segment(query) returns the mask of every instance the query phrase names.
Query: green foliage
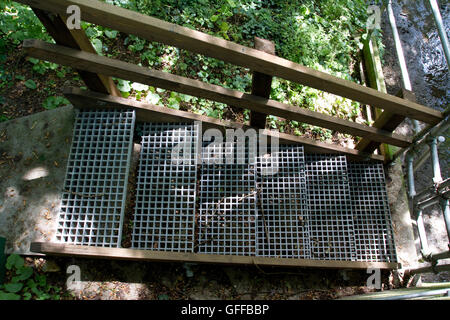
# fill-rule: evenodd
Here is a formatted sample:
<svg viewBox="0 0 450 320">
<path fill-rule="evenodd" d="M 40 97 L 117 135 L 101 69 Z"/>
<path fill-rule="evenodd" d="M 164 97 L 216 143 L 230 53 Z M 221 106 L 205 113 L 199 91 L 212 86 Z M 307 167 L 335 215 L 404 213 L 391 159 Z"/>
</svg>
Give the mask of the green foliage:
<svg viewBox="0 0 450 320">
<path fill-rule="evenodd" d="M 65 98 L 61 96 L 50 96 L 44 101 L 42 107 L 48 110 L 50 110 L 55 109 L 60 106 L 69 104 L 70 102 Z"/>
<path fill-rule="evenodd" d="M 271 40 L 276 44 L 276 55 L 301 64 L 357 83 L 359 75 L 354 71 L 359 50 L 367 34 L 365 27 L 367 19 L 365 0 L 213 0 L 103 0 L 103 1 L 209 34 L 247 46 L 252 47 L 255 36 Z M 124 54 L 138 60 L 143 66 L 192 78 L 244 92 L 251 91 L 251 71 L 208 57 L 121 33 L 115 30 L 83 22 L 82 26 L 97 52 L 106 56 L 122 59 Z M 352 120 L 356 120 L 360 114 L 359 104 L 307 87 L 281 79 L 275 79 L 272 86 L 271 99 Z M 202 99 L 190 98 L 187 102 L 182 95 L 166 91 L 159 91 L 144 85 L 123 80 L 115 79 L 123 97 L 132 97 L 176 109 L 188 110 L 213 117 L 223 118 L 227 106 Z M 0 31 L 6 35 L 0 41 L 0 62 L 2 48 L 6 43 L 16 45 L 26 38 L 49 39 L 40 23 L 28 7 L 6 0 L 0 0 L 0 7 L 3 11 L 0 21 Z M 294 134 L 302 134 L 307 131 L 317 134 L 321 139 L 330 139 L 330 132 L 294 122 L 280 121 L 274 117 L 269 119 L 270 127 L 282 130 L 292 129 Z M 66 75 L 66 71 L 54 64 L 30 58 L 34 72 L 42 76 L 49 70 L 55 70 L 61 79 Z M 10 75 L 2 73 L 0 65 L 0 89 L 3 81 L 8 83 Z M 55 104 L 51 100 L 46 107 L 54 108 Z M 247 120 L 249 112 L 245 111 L 244 116 Z M 124 47 L 127 52 L 119 52 Z M 381 34 L 374 33 L 379 38 Z"/>
<path fill-rule="evenodd" d="M 33 38 L 37 39 L 50 40 L 44 28 L 29 6 L 24 5 L 8 0 L 0 0 L 0 64 L 6 60 L 6 55 L 9 51 L 13 50 L 26 39 Z"/>
<path fill-rule="evenodd" d="M 33 90 L 37 88 L 37 86 L 35 82 L 31 79 L 28 80 L 24 82 L 26 83 L 24 83 L 26 87 Z"/>
<path fill-rule="evenodd" d="M 59 288 L 52 286 L 47 283 L 47 279 L 45 275 L 36 273 L 33 268 L 26 265 L 24 259 L 18 255 L 13 254 L 8 257 L 6 264 L 6 269 L 10 271 L 10 281 L 0 286 L 0 300 L 28 300 L 32 299 L 43 300 L 53 299 L 58 300 L 61 298 Z"/>
</svg>

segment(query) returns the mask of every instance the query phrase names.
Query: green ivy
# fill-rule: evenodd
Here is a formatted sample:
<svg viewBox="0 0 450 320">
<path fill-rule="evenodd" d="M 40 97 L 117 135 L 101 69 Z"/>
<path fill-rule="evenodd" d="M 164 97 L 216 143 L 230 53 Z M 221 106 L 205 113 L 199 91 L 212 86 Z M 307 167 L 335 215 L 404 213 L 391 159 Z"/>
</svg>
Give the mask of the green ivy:
<svg viewBox="0 0 450 320">
<path fill-rule="evenodd" d="M 20 256 L 16 254 L 11 254 L 6 261 L 6 268 L 10 274 L 10 280 L 6 283 L 0 286 L 0 300 L 28 300 L 32 299 L 41 300 L 57 300 L 61 299 L 61 289 L 50 285 L 47 282 L 46 275 L 37 273 L 32 267 L 26 265 L 24 259 Z"/>
</svg>

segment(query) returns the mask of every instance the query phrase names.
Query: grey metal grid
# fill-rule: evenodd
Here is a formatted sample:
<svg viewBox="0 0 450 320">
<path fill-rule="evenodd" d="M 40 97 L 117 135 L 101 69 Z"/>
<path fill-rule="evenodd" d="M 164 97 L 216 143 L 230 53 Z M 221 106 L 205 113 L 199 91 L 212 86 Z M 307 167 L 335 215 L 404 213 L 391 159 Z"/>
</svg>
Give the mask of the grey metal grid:
<svg viewBox="0 0 450 320">
<path fill-rule="evenodd" d="M 125 204 L 128 175 L 128 171 L 131 155 L 133 134 L 135 122 L 135 111 L 79 111 L 76 118 L 71 149 L 68 162 L 61 205 L 56 236 L 56 241 L 71 244 L 111 247 L 119 247 L 121 242 L 123 217 Z"/>
<path fill-rule="evenodd" d="M 199 186 L 198 252 L 210 254 L 237 255 L 255 255 L 257 213 L 256 200 L 257 196 L 255 167 L 251 164 L 203 164 L 201 171 Z M 219 148 L 223 148 L 222 152 L 236 151 L 236 144 L 230 143 L 221 146 L 217 145 L 211 147 L 217 152 L 221 152 Z M 210 148 L 203 148 L 202 158 L 207 162 L 211 157 Z M 248 143 L 245 148 L 248 155 Z"/>
<path fill-rule="evenodd" d="M 142 133 L 142 142 L 137 180 L 135 214 L 133 223 L 132 248 L 180 252 L 192 252 L 194 248 L 195 206 L 197 170 L 197 147 L 199 136 L 198 124 L 144 123 L 140 129 Z M 185 159 L 181 161 L 176 161 L 172 158 L 177 146 L 185 145 Z"/>
<path fill-rule="evenodd" d="M 382 164 L 363 162 L 349 163 L 349 178 L 353 212 L 356 243 L 356 250 L 357 260 L 361 261 L 382 262 L 396 262 L 397 260 L 390 214 L 383 168 Z"/>
<path fill-rule="evenodd" d="M 345 156 L 309 154 L 305 156 L 306 162 L 307 181 L 310 224 L 311 246 L 311 258 L 323 260 L 345 260 L 350 261 L 356 259 L 356 250 L 354 229 L 350 193 L 347 170 L 347 162 Z"/>
<path fill-rule="evenodd" d="M 261 188 L 260 199 L 260 213 L 258 221 L 257 256 L 288 258 L 310 258 L 309 222 L 307 202 L 304 150 L 302 146 L 280 145 L 276 157 L 263 156 L 258 158 L 259 184 Z M 262 175 L 263 168 L 267 169 L 271 167 L 274 169 L 271 175 Z M 272 165 L 277 162 L 276 166 Z"/>
</svg>

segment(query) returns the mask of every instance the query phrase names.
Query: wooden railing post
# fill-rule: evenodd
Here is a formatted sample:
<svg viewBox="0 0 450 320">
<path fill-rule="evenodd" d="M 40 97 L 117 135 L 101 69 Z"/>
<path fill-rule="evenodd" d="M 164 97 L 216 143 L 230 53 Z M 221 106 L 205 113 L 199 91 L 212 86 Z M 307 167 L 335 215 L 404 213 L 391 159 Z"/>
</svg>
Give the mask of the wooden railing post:
<svg viewBox="0 0 450 320">
<path fill-rule="evenodd" d="M 252 95 L 260 96 L 264 98 L 270 98 L 272 80 L 272 76 L 267 75 L 259 72 L 253 72 L 252 85 Z M 255 49 L 274 55 L 275 55 L 275 44 L 271 41 L 255 37 L 254 40 L 254 45 Z M 266 116 L 265 114 L 252 111 L 250 114 L 250 124 L 252 127 L 264 129 L 266 124 Z"/>
<path fill-rule="evenodd" d="M 363 52 L 365 65 L 368 76 L 368 80 L 370 87 L 387 94 L 387 91 L 383 74 L 382 66 L 378 48 L 375 38 L 371 38 L 365 43 Z M 396 114 L 376 108 L 375 109 L 376 119 L 372 126 L 392 133 L 405 119 L 405 116 Z M 386 144 L 380 144 L 379 142 L 371 141 L 370 138 L 364 138 L 354 147 L 358 150 L 370 153 L 374 152 L 379 146 L 386 161 L 391 160 L 393 153 L 390 146 Z M 401 89 L 395 96 L 414 102 L 416 102 L 414 93 L 405 89 Z"/>
<path fill-rule="evenodd" d="M 66 17 L 41 10 L 33 7 L 33 11 L 45 27 L 47 31 L 57 44 L 66 46 L 71 48 L 85 51 L 91 53 L 96 53 L 96 52 L 90 41 L 82 29 L 77 29 L 69 30 L 66 24 Z M 121 96 L 120 92 L 115 85 L 111 77 L 93 73 L 81 70 L 77 70 L 86 85 L 90 90 L 115 96 Z"/>
</svg>

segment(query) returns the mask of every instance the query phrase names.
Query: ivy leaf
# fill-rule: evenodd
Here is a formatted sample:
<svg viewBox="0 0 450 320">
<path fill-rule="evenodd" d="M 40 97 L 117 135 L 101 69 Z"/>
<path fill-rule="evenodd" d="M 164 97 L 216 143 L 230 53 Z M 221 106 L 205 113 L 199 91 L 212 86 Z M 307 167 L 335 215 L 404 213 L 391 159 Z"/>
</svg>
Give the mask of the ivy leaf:
<svg viewBox="0 0 450 320">
<path fill-rule="evenodd" d="M 56 109 L 58 106 L 70 104 L 70 103 L 66 98 L 59 96 L 50 96 L 44 101 L 42 107 L 48 110 Z"/>
<path fill-rule="evenodd" d="M 174 97 L 172 97 L 168 99 L 168 105 L 169 103 L 168 107 L 174 109 L 179 110 L 180 107 L 178 99 Z"/>
<path fill-rule="evenodd" d="M 104 32 L 107 37 L 111 39 L 113 39 L 117 37 L 118 31 L 114 30 L 105 30 Z"/>
<path fill-rule="evenodd" d="M 24 83 L 26 87 L 33 90 L 37 88 L 37 86 L 35 82 L 31 79 L 28 80 Z"/>
<path fill-rule="evenodd" d="M 152 104 L 158 105 L 156 104 L 158 104 L 160 100 L 160 96 L 156 93 L 151 92 L 147 95 L 146 100 L 146 101 Z"/>
<path fill-rule="evenodd" d="M 130 81 L 122 80 L 121 79 L 118 81 L 118 85 L 117 87 L 120 91 L 125 92 L 130 92 L 131 90 Z"/>
<path fill-rule="evenodd" d="M 148 87 L 150 86 L 139 83 L 135 82 L 130 86 L 136 91 L 146 91 L 150 88 Z"/>
<path fill-rule="evenodd" d="M 19 281 L 23 281 L 28 279 L 33 273 L 33 269 L 30 267 L 22 267 L 17 270 L 18 277 L 17 277 Z"/>
<path fill-rule="evenodd" d="M 227 1 L 231 8 L 235 8 L 236 6 L 235 2 L 232 0 L 227 0 Z"/>
<path fill-rule="evenodd" d="M 20 296 L 14 293 L 6 293 L 2 291 L 0 291 L 0 300 L 20 300 Z"/>
<path fill-rule="evenodd" d="M 16 293 L 20 291 L 23 287 L 23 284 L 21 283 L 9 283 L 4 285 L 6 291 L 10 293 Z"/>
<path fill-rule="evenodd" d="M 230 27 L 228 23 L 224 21 L 220 24 L 220 27 L 221 31 L 226 32 L 228 31 Z"/>
<path fill-rule="evenodd" d="M 27 292 L 23 294 L 23 299 L 26 300 L 31 300 L 32 296 L 32 294 L 28 292 Z"/>
<path fill-rule="evenodd" d="M 102 41 L 96 38 L 92 40 L 92 44 L 97 53 L 100 55 L 102 54 L 103 45 Z"/>
<path fill-rule="evenodd" d="M 24 266 L 24 259 L 18 255 L 16 254 L 11 254 L 8 258 L 6 263 L 6 267 L 9 271 L 10 270 L 13 268 L 18 269 Z"/>
</svg>

